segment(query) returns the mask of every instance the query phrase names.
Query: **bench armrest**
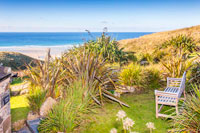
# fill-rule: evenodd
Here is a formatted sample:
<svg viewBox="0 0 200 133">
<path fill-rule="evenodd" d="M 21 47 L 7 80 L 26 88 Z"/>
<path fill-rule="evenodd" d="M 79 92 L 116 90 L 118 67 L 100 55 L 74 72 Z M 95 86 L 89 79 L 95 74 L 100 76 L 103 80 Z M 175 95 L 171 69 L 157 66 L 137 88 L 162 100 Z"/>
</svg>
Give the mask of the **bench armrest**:
<svg viewBox="0 0 200 133">
<path fill-rule="evenodd" d="M 173 93 L 161 91 L 155 90 L 155 95 L 158 96 L 164 96 L 169 97 L 178 98 L 178 94 L 177 93 Z"/>
</svg>

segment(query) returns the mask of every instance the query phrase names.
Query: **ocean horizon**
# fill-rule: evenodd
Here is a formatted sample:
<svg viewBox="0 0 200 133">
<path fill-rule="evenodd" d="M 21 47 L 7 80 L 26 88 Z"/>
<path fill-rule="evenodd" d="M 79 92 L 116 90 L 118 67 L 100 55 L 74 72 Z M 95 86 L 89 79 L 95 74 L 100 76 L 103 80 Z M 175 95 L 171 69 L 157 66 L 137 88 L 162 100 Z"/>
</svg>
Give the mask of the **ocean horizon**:
<svg viewBox="0 0 200 133">
<path fill-rule="evenodd" d="M 100 36 L 101 36 L 102 32 L 91 32 L 91 34 L 89 34 L 86 32 L 0 32 L 0 48 L 4 48 L 27 47 L 70 47 L 76 45 L 80 45 L 89 40 L 93 40 Z M 154 32 L 108 32 L 105 34 L 108 34 L 113 39 L 119 40 L 128 39 L 137 38 L 141 36 L 153 33 Z"/>
</svg>

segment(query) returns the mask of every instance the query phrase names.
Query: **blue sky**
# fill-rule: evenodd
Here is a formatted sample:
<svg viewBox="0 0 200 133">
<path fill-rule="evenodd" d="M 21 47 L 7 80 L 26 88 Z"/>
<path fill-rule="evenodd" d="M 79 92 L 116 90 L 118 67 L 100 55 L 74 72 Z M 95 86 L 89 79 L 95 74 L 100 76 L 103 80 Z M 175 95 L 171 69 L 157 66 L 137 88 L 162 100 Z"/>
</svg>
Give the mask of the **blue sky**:
<svg viewBox="0 0 200 133">
<path fill-rule="evenodd" d="M 186 27 L 188 27 L 200 24 L 200 0 L 0 0 L 0 32 L 68 32 L 84 32 L 86 28 L 91 31 L 102 31 L 103 27 L 108 27 L 108 31 L 118 32 L 116 31 L 125 32 L 153 32 L 169 30 Z"/>
</svg>

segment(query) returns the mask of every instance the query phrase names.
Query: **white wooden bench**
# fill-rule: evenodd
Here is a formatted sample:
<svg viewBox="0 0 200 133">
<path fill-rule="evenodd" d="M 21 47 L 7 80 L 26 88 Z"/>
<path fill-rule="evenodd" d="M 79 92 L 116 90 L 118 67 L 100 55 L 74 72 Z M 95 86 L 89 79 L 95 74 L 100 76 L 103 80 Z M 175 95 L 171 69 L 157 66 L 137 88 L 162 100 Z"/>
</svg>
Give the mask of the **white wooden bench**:
<svg viewBox="0 0 200 133">
<path fill-rule="evenodd" d="M 182 78 L 167 78 L 167 86 L 165 90 L 163 91 L 161 91 L 155 90 L 155 94 L 156 108 L 156 118 L 161 117 L 170 117 L 169 115 L 158 113 L 160 112 L 164 105 L 171 106 L 175 106 L 176 110 L 176 114 L 178 115 L 179 114 L 178 107 L 178 103 L 181 98 L 182 93 L 184 93 L 184 99 L 186 98 L 185 91 L 186 72 L 185 71 Z M 159 109 L 158 108 L 159 104 L 161 105 Z"/>
</svg>

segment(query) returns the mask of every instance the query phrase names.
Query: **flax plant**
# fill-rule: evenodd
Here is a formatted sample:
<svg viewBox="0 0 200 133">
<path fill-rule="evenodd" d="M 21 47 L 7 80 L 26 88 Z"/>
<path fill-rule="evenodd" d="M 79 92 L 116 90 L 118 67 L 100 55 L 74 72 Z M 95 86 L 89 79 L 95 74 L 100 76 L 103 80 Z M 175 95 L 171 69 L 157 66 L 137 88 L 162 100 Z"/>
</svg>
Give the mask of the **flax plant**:
<svg viewBox="0 0 200 133">
<path fill-rule="evenodd" d="M 61 81 L 62 81 L 62 77 L 64 73 L 62 70 L 61 64 L 59 59 L 52 59 L 50 55 L 50 50 L 48 50 L 47 55 L 44 61 L 40 61 L 38 59 L 36 62 L 37 66 L 33 67 L 28 64 L 26 64 L 27 69 L 29 69 L 26 72 L 29 77 L 29 78 L 26 79 L 30 82 L 30 92 L 35 92 L 33 91 L 37 88 L 43 89 L 42 90 L 47 92 L 47 94 L 45 95 L 55 98 L 59 96 L 59 88 L 63 88 L 60 86 L 62 86 Z"/>
<path fill-rule="evenodd" d="M 200 86 L 193 85 L 194 90 L 194 94 L 193 94 L 187 98 L 187 99 L 184 103 L 185 105 L 182 111 L 182 113 L 174 118 L 174 127 L 180 130 L 181 131 L 196 132 L 194 133 L 200 132 L 200 90 Z"/>
<path fill-rule="evenodd" d="M 117 84 L 116 84 L 118 81 L 117 70 L 108 66 L 106 66 L 107 60 L 105 59 L 100 55 L 99 56 L 93 53 L 86 50 L 84 46 L 78 50 L 80 51 L 75 54 L 73 54 L 70 52 L 65 53 L 62 57 L 62 62 L 63 68 L 65 71 L 65 80 L 61 81 L 65 83 L 62 84 L 69 84 L 77 80 L 77 79 L 81 79 L 83 83 L 88 85 L 88 90 L 91 90 L 96 93 L 92 95 L 93 99 L 99 104 L 102 105 L 103 103 L 103 97 L 105 97 L 117 102 L 123 105 L 128 106 L 128 105 L 122 102 L 111 93 L 110 94 L 109 90 L 114 90 L 119 89 Z"/>
</svg>

